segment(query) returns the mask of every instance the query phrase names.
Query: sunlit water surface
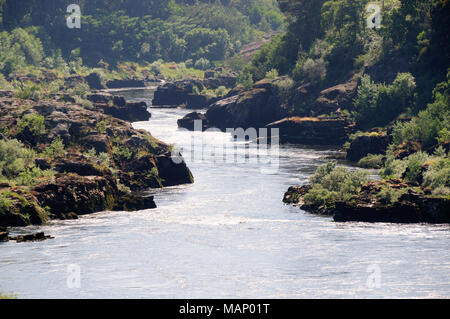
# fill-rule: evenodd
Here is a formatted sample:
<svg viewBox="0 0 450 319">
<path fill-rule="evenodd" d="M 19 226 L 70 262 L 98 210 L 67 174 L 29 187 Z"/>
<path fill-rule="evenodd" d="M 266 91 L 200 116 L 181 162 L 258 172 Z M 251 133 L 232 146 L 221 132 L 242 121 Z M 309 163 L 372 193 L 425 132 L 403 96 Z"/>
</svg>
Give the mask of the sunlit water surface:
<svg viewBox="0 0 450 319">
<path fill-rule="evenodd" d="M 450 297 L 450 227 L 446 225 L 407 225 L 352 223 L 334 223 L 331 218 L 318 217 L 284 205 L 281 200 L 289 185 L 305 183 L 316 167 L 327 161 L 321 158 L 333 152 L 326 148 L 318 149 L 288 145 L 279 148 L 279 168 L 269 174 L 262 169 L 267 166 L 262 160 L 233 163 L 227 163 L 208 156 L 203 162 L 192 156 L 192 140 L 202 140 L 203 146 L 242 145 L 244 141 L 231 141 L 231 135 L 215 132 L 193 133 L 178 130 L 175 122 L 189 111 L 176 109 L 152 109 L 152 119 L 148 122 L 133 123 L 135 127 L 148 130 L 156 137 L 182 149 L 195 178 L 194 184 L 153 191 L 158 208 L 139 212 L 104 212 L 83 217 L 73 221 L 56 221 L 46 226 L 11 230 L 12 234 L 42 231 L 55 237 L 51 240 L 19 244 L 14 242 L 0 243 L 0 292 L 12 292 L 23 298 L 304 298 L 331 297 L 343 298 L 428 297 Z M 123 92 L 130 99 L 150 101 L 153 91 L 141 91 Z M 79 289 L 70 279 L 74 265 L 81 270 Z M 236 152 L 241 160 L 243 155 L 242 149 Z M 275 153 L 267 155 L 275 162 Z"/>
</svg>

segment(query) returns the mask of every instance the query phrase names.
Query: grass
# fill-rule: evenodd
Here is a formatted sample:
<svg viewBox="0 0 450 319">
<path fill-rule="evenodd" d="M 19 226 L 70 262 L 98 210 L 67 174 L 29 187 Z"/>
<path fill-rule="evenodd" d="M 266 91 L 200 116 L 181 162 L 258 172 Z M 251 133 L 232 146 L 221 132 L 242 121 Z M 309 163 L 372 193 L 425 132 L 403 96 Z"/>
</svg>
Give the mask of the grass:
<svg viewBox="0 0 450 319">
<path fill-rule="evenodd" d="M 17 295 L 15 294 L 8 294 L 0 293 L 0 300 L 3 299 L 17 299 Z"/>
</svg>

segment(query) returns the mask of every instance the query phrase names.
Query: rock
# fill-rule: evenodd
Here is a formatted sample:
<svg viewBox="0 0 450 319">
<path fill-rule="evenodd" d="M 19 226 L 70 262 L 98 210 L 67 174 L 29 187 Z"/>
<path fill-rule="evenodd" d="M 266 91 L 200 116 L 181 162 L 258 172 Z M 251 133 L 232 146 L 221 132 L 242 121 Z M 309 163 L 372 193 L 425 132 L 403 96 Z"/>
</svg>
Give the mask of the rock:
<svg viewBox="0 0 450 319">
<path fill-rule="evenodd" d="M 95 149 L 97 153 L 107 153 L 110 148 L 109 143 L 108 137 L 106 135 L 100 134 L 92 134 L 94 135 L 89 135 L 81 139 L 80 142 L 81 143 L 85 145 L 90 149 L 93 148 Z"/>
<path fill-rule="evenodd" d="M 284 194 L 283 202 L 287 204 L 290 204 L 296 206 L 300 206 L 304 204 L 302 196 L 306 195 L 306 194 L 312 187 L 309 185 L 306 185 L 302 186 L 295 186 L 289 187 L 288 191 Z"/>
<path fill-rule="evenodd" d="M 431 223 L 435 224 L 446 223 L 450 223 L 450 199 L 437 197 L 428 196 L 409 189 L 393 204 L 384 202 L 378 195 L 382 187 L 387 186 L 396 189 L 404 189 L 409 186 L 398 179 L 386 181 L 376 181 L 370 182 L 363 186 L 359 194 L 344 202 L 338 201 L 328 207 L 322 206 L 309 206 L 304 204 L 303 198 L 309 190 L 311 186 L 306 186 L 300 187 L 296 186 L 289 188 L 285 195 L 284 202 L 298 206 L 303 210 L 314 214 L 332 216 L 335 222 L 374 222 L 397 223 Z"/>
<path fill-rule="evenodd" d="M 0 90 L 0 97 L 6 97 L 11 98 L 13 96 L 13 92 L 12 91 L 4 90 Z"/>
<path fill-rule="evenodd" d="M 124 106 L 110 105 L 97 105 L 97 107 L 101 108 L 105 114 L 107 114 L 119 119 L 130 122 L 147 121 L 151 118 L 151 114 L 148 110 L 148 105 L 144 102 L 126 102 Z M 122 104 L 122 100 L 118 100 L 119 103 Z"/>
<path fill-rule="evenodd" d="M 113 97 L 111 94 L 107 93 L 96 93 L 92 94 L 88 94 L 86 98 L 93 103 L 109 104 L 109 103 L 113 101 Z"/>
<path fill-rule="evenodd" d="M 188 95 L 194 93 L 194 86 L 201 90 L 205 87 L 200 80 L 184 80 L 173 83 L 168 83 L 162 86 L 158 87 L 154 94 L 152 105 L 156 106 L 173 105 L 182 105 L 187 103 Z"/>
<path fill-rule="evenodd" d="M 208 78 L 203 80 L 195 79 L 191 79 L 179 81 L 172 83 L 167 83 L 158 87 L 154 94 L 154 98 L 152 102 L 152 106 L 173 106 L 188 105 L 189 108 L 205 108 L 215 101 L 206 95 L 197 93 L 207 89 L 215 90 L 221 86 L 228 88 L 234 87 L 236 83 L 236 75 L 225 75 L 217 78 Z"/>
<path fill-rule="evenodd" d="M 391 138 L 385 134 L 375 133 L 369 134 L 367 135 L 362 135 L 358 136 L 351 142 L 350 147 L 347 152 L 346 160 L 357 162 L 369 154 L 385 154 L 388 146 L 391 142 Z"/>
<path fill-rule="evenodd" d="M 344 109 L 351 110 L 353 107 L 353 100 L 356 96 L 357 92 L 358 82 L 357 80 L 352 80 L 352 81 L 334 86 L 325 90 L 321 91 L 319 96 L 316 100 L 316 114 L 328 114 L 334 112 L 336 112 L 340 109 Z"/>
<path fill-rule="evenodd" d="M 37 241 L 41 241 L 54 238 L 54 237 L 47 235 L 46 236 L 44 232 L 40 232 L 38 233 L 26 235 L 22 235 L 14 237 L 9 237 L 10 240 L 14 240 L 18 242 L 24 242 Z"/>
<path fill-rule="evenodd" d="M 102 81 L 102 80 L 99 74 L 95 72 L 92 73 L 85 77 L 85 80 L 88 84 L 91 89 L 95 90 L 99 90 L 104 89 L 106 88 Z"/>
<path fill-rule="evenodd" d="M 2 209 L 0 213 L 0 227 L 6 227 L 27 226 L 32 224 L 37 225 L 43 224 L 49 219 L 47 212 L 40 206 L 36 197 L 29 193 L 17 188 L 10 188 L 8 191 L 2 194 L 6 195 L 11 203 L 10 207 L 6 209 Z"/>
<path fill-rule="evenodd" d="M 121 197 L 115 207 L 115 210 L 120 211 L 132 211 L 152 209 L 156 208 L 156 205 L 154 201 L 154 197 L 152 196 L 137 196 L 132 194 L 128 194 Z"/>
<path fill-rule="evenodd" d="M 110 89 L 127 88 L 133 88 L 142 87 L 146 87 L 145 81 L 141 80 L 111 80 L 113 81 L 109 81 L 106 83 L 106 87 Z"/>
<path fill-rule="evenodd" d="M 9 232 L 1 231 L 0 232 L 0 242 L 5 242 L 9 240 L 8 233 Z"/>
<path fill-rule="evenodd" d="M 186 108 L 189 109 L 200 109 L 208 107 L 210 104 L 211 98 L 205 95 L 189 94 L 188 94 L 186 98 Z"/>
<path fill-rule="evenodd" d="M 243 92 L 237 95 L 223 99 L 211 105 L 206 113 L 206 117 L 211 125 L 224 131 L 228 128 L 248 128 L 252 127 L 257 129 L 265 127 L 268 124 L 287 116 L 286 110 L 282 108 L 278 97 L 274 91 L 273 84 L 266 82 L 259 82 L 251 90 Z"/>
<path fill-rule="evenodd" d="M 176 162 L 172 161 L 170 146 L 152 137 L 148 132 L 134 129 L 131 124 L 100 112 L 98 108 L 89 110 L 78 105 L 63 103 L 53 100 L 37 103 L 33 101 L 10 98 L 0 98 L 0 126 L 10 128 L 8 139 L 21 138 L 26 145 L 31 145 L 34 137 L 25 135 L 16 130 L 17 122 L 26 114 L 33 112 L 44 116 L 45 131 L 40 136 L 35 148 L 40 151 L 45 149 L 52 141 L 51 135 L 61 133 L 65 137 L 68 133 L 70 138 L 64 139 L 65 153 L 55 157 L 35 159 L 36 165 L 42 169 L 53 169 L 59 173 L 53 178 L 43 179 L 40 183 L 29 188 L 23 187 L 12 188 L 6 184 L 0 186 L 2 193 L 8 194 L 12 203 L 8 209 L 0 211 L 0 226 L 17 226 L 38 225 L 44 223 L 50 218 L 75 218 L 79 215 L 108 210 L 148 209 L 156 206 L 152 198 L 133 193 L 129 194 L 118 188 L 119 182 L 135 191 L 194 182 L 192 176 L 181 155 L 176 156 Z M 94 155 L 85 156 L 93 147 L 99 157 L 99 153 L 110 154 L 108 168 L 98 161 Z M 117 170 L 117 177 L 111 173 L 111 169 Z M 124 101 L 116 99 L 119 105 Z M 100 128 L 98 123 L 105 123 Z M 135 105 L 142 108 L 143 104 Z"/>
<path fill-rule="evenodd" d="M 354 129 L 354 124 L 350 122 L 345 118 L 309 118 L 292 117 L 290 118 L 286 118 L 279 121 L 268 124 L 266 127 L 270 129 L 278 128 L 280 140 L 283 143 L 315 144 L 326 145 L 339 145 L 344 143 L 348 136 Z"/>
<path fill-rule="evenodd" d="M 348 202 L 342 202 L 336 203 L 336 207 L 334 211 L 334 220 L 338 222 L 348 222 L 352 221 L 367 222 L 402 223 L 431 223 L 435 224 L 450 223 L 450 200 L 447 198 L 432 198 L 417 194 L 406 194 L 400 198 L 398 202 L 393 205 L 371 205 Z"/>
<path fill-rule="evenodd" d="M 45 158 L 36 158 L 35 161 L 36 166 L 42 170 L 47 170 L 51 169 L 51 164 L 49 160 Z"/>
<path fill-rule="evenodd" d="M 396 159 L 403 159 L 414 153 L 421 151 L 422 151 L 422 144 L 416 141 L 411 141 L 409 140 L 395 147 L 393 154 Z"/>
<path fill-rule="evenodd" d="M 156 162 L 157 168 L 164 187 L 193 183 L 194 179 L 191 172 L 187 168 L 186 163 L 182 159 L 182 155 L 178 152 L 175 154 L 177 158 L 172 158 L 172 153 L 167 153 L 163 154 L 157 157 Z"/>
<path fill-rule="evenodd" d="M 122 96 L 114 96 L 113 99 L 113 104 L 116 106 L 121 107 L 125 107 L 126 105 L 126 99 Z"/>
<path fill-rule="evenodd" d="M 187 129 L 191 131 L 194 131 L 194 127 L 195 121 L 200 120 L 202 121 L 201 129 L 204 131 L 210 127 L 205 115 L 197 112 L 187 114 L 187 115 L 181 119 L 180 118 L 177 122 L 179 128 L 180 127 Z"/>
<path fill-rule="evenodd" d="M 215 76 L 215 71 L 213 70 L 206 70 L 204 74 L 205 79 L 212 78 L 216 77 Z"/>
<path fill-rule="evenodd" d="M 92 164 L 85 158 L 80 156 L 69 159 L 63 159 L 57 160 L 53 167 L 56 172 L 68 174 L 66 173 L 74 173 L 80 176 L 98 176 L 113 175 L 110 171 L 101 166 Z"/>
</svg>

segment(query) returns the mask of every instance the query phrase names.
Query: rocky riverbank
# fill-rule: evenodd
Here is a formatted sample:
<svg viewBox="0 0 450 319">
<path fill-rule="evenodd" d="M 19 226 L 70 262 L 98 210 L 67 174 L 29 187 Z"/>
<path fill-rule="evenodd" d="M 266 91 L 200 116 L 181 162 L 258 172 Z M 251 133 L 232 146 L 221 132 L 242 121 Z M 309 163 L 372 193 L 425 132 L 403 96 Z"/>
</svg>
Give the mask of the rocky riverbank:
<svg viewBox="0 0 450 319">
<path fill-rule="evenodd" d="M 0 184 L 0 226 L 22 226 L 44 223 L 50 219 L 76 218 L 80 215 L 109 210 L 142 210 L 156 207 L 153 197 L 148 197 L 140 193 L 146 189 L 176 185 L 193 182 L 192 174 L 183 161 L 177 165 L 172 159 L 172 147 L 152 137 L 148 132 L 134 129 L 130 124 L 111 115 L 123 118 L 122 114 L 128 114 L 128 120 L 136 120 L 132 112 L 125 111 L 137 107 L 121 98 L 104 94 L 94 94 L 89 97 L 94 103 L 94 109 L 89 109 L 70 102 L 61 102 L 53 99 L 36 101 L 15 98 L 10 94 L 4 94 L 0 101 L 0 141 L 5 152 L 4 157 L 13 151 L 19 155 L 30 154 L 16 162 L 14 158 L 5 158 L 1 159 L 4 174 Z M 122 108 L 124 113 L 117 114 L 108 110 L 115 107 Z M 6 166 L 5 161 L 10 161 L 12 166 Z"/>
<path fill-rule="evenodd" d="M 315 214 L 326 216 L 333 216 L 334 221 L 339 222 L 375 222 L 398 223 L 450 223 L 450 199 L 441 197 L 431 196 L 431 194 L 426 194 L 417 189 L 413 189 L 400 180 L 393 179 L 386 181 L 376 181 L 368 183 L 362 187 L 360 192 L 355 196 L 345 201 L 337 201 L 330 205 L 309 205 L 305 203 L 305 196 L 311 190 L 311 186 L 296 186 L 290 187 L 284 196 L 283 201 L 284 203 L 297 206 L 302 210 Z M 399 191 L 403 190 L 403 194 L 393 203 L 388 203 L 378 195 L 384 186 Z"/>
</svg>

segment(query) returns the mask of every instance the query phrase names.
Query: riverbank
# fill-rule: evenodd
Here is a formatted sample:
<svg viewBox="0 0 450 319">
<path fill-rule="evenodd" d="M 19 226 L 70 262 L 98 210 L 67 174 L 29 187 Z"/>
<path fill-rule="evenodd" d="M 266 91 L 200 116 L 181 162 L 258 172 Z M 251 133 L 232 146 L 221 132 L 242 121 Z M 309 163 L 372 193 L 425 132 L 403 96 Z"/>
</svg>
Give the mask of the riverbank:
<svg viewBox="0 0 450 319">
<path fill-rule="evenodd" d="M 107 93 L 87 95 L 93 106 L 89 108 L 69 102 L 63 102 L 53 99 L 36 100 L 16 98 L 6 92 L 0 100 L 0 154 L 2 165 L 0 189 L 1 202 L 0 226 L 24 226 L 32 224 L 42 224 L 51 219 L 72 219 L 82 215 L 108 210 L 140 210 L 157 207 L 152 197 L 141 194 L 143 190 L 193 182 L 193 176 L 180 155 L 178 164 L 172 161 L 172 147 L 157 139 L 147 132 L 136 130 L 128 122 L 118 119 L 122 118 L 132 121 L 138 119 L 147 120 L 150 115 L 145 104 L 129 103 L 122 97 L 105 94 Z"/>
</svg>

